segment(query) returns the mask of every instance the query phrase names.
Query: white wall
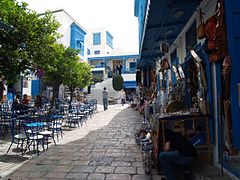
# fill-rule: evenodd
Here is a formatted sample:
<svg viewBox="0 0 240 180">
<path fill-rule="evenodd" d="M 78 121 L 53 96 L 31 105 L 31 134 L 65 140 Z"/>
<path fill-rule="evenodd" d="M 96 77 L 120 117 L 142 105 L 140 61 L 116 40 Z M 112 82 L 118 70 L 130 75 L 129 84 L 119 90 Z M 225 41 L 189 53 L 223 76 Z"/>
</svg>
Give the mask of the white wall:
<svg viewBox="0 0 240 180">
<path fill-rule="evenodd" d="M 61 25 L 58 30 L 59 33 L 63 36 L 57 40 L 57 43 L 60 43 L 67 47 L 70 47 L 71 37 L 71 27 L 70 27 L 73 22 L 75 22 L 78 26 L 84 30 L 85 29 L 68 14 L 64 11 L 60 11 L 58 12 L 54 12 L 53 15 L 54 15 L 56 19 Z M 83 56 L 79 54 L 80 59 L 84 61 L 86 61 L 87 49 L 88 43 L 85 35 L 84 44 L 85 47 L 84 52 L 84 56 Z"/>
<path fill-rule="evenodd" d="M 126 81 L 136 81 L 136 74 L 122 74 L 122 76 L 125 82 Z"/>
<path fill-rule="evenodd" d="M 88 31 L 87 35 L 88 49 L 90 49 L 90 55 L 94 55 L 94 51 L 99 50 L 100 50 L 100 55 L 104 55 L 111 54 L 113 50 L 112 48 L 107 45 L 106 36 L 106 31 L 108 31 L 104 28 L 98 28 L 89 30 Z M 99 45 L 93 45 L 93 34 L 95 33 L 101 33 L 101 44 Z"/>
<path fill-rule="evenodd" d="M 73 22 L 72 18 L 71 18 L 68 16 L 67 15 L 64 11 L 59 11 L 61 12 L 57 12 L 52 15 L 54 15 L 56 19 L 61 25 L 58 30 L 58 32 L 62 35 L 64 35 L 59 39 L 57 41 L 58 43 L 62 43 L 63 44 L 67 47 L 71 46 L 70 45 L 70 37 L 71 31 L 70 26 Z"/>
<path fill-rule="evenodd" d="M 130 68 L 130 62 L 135 62 L 136 64 L 136 59 L 134 58 L 129 58 L 128 60 L 127 58 L 126 64 L 126 68 Z"/>
</svg>

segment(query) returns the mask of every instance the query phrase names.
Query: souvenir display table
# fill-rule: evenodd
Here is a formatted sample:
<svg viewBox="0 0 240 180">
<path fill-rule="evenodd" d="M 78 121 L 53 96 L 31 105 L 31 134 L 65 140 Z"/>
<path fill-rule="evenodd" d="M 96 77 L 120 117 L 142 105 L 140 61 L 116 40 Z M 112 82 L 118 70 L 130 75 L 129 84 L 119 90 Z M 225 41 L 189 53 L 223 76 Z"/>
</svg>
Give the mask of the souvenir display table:
<svg viewBox="0 0 240 180">
<path fill-rule="evenodd" d="M 199 149 L 199 153 L 200 155 L 200 150 L 204 149 L 205 150 L 204 155 L 205 163 L 210 164 L 211 162 L 211 149 L 210 142 L 209 125 L 208 123 L 209 115 L 205 115 L 199 112 L 177 112 L 173 113 L 169 113 L 162 115 L 157 114 L 157 116 L 155 116 L 155 121 L 153 129 L 154 129 L 153 136 L 153 140 L 154 148 L 153 152 L 154 152 L 153 156 L 155 163 L 159 164 L 158 159 L 159 153 L 164 150 L 163 149 L 165 142 L 165 138 L 164 129 L 167 128 L 171 127 L 175 132 L 178 132 L 184 135 L 186 134 L 187 130 L 191 129 L 194 132 L 196 132 L 199 125 L 200 124 L 204 126 L 203 128 L 202 126 L 201 134 L 204 134 L 205 139 L 204 140 L 199 137 L 196 136 L 195 140 L 191 143 L 197 143 L 196 148 L 198 152 Z M 187 128 L 186 126 L 191 126 L 191 128 Z M 198 141 L 200 142 L 195 142 Z"/>
</svg>

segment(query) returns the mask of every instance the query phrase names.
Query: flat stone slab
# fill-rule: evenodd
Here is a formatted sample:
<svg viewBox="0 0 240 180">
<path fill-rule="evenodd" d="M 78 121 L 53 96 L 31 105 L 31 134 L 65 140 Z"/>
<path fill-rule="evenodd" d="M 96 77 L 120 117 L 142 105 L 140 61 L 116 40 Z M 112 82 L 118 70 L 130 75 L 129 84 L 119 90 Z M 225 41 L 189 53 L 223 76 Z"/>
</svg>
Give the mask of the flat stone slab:
<svg viewBox="0 0 240 180">
<path fill-rule="evenodd" d="M 84 173 L 82 172 L 89 173 L 94 172 L 94 171 L 96 167 L 94 166 L 86 166 L 80 165 L 82 166 L 73 166 L 73 167 L 70 172 L 79 172 Z"/>
<path fill-rule="evenodd" d="M 77 173 L 70 172 L 72 173 L 68 173 L 65 178 L 68 179 L 87 179 L 88 173 L 81 173 L 75 172 Z"/>
<path fill-rule="evenodd" d="M 136 172 L 136 167 L 116 167 L 115 172 L 115 173 L 124 174 L 136 174 L 137 170 Z"/>
<path fill-rule="evenodd" d="M 115 168 L 116 167 L 108 166 L 98 166 L 95 170 L 96 173 L 113 173 Z"/>
<path fill-rule="evenodd" d="M 105 174 L 101 173 L 91 173 L 89 174 L 87 179 L 96 180 L 104 180 L 105 178 Z"/>
<path fill-rule="evenodd" d="M 131 175 L 127 174 L 108 174 L 107 173 L 106 180 L 131 180 L 132 179 Z"/>
<path fill-rule="evenodd" d="M 145 175 L 134 175 L 132 179 L 133 180 L 151 180 L 151 176 Z M 160 180 L 160 179 L 159 178 L 159 180 Z"/>
</svg>

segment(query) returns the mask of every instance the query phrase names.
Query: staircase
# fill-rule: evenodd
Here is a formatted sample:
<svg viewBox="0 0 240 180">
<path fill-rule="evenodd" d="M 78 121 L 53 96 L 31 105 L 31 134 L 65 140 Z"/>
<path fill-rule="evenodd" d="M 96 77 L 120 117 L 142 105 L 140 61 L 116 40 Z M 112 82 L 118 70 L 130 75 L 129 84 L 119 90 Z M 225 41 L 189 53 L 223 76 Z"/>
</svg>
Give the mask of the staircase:
<svg viewBox="0 0 240 180">
<path fill-rule="evenodd" d="M 119 92 L 114 90 L 112 86 L 112 78 L 109 78 L 99 83 L 96 83 L 94 87 L 93 85 L 91 89 L 91 94 L 88 94 L 87 98 L 90 99 L 97 99 L 99 104 L 102 104 L 102 92 L 104 87 L 106 87 L 107 90 L 109 94 L 109 96 L 107 97 L 111 98 L 116 99 L 114 100 L 118 99 L 119 95 Z"/>
</svg>

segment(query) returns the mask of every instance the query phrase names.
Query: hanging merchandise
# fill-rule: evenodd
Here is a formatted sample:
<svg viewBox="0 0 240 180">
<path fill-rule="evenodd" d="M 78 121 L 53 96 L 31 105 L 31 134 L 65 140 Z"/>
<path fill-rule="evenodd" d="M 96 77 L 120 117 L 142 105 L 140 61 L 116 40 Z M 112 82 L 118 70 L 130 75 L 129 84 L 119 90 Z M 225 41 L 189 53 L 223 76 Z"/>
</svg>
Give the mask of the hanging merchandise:
<svg viewBox="0 0 240 180">
<path fill-rule="evenodd" d="M 223 65 L 222 63 L 223 68 L 222 71 L 223 79 L 222 83 L 223 81 L 223 85 L 224 99 L 226 100 L 230 98 L 230 75 L 231 61 L 229 56 L 226 56 L 223 61 Z"/>
<path fill-rule="evenodd" d="M 217 32 L 216 34 L 217 50 L 218 58 L 221 59 L 225 58 L 227 55 L 227 42 L 226 29 L 225 24 L 224 7 L 224 1 L 222 0 L 218 0 L 216 9 L 216 13 L 218 20 Z"/>
<path fill-rule="evenodd" d="M 206 28 L 204 28 L 206 36 L 208 40 L 208 42 L 207 46 L 208 50 L 212 51 L 216 50 L 217 46 L 216 41 L 216 36 L 217 26 L 218 20 L 216 15 L 211 16 L 206 22 L 205 27 Z"/>
<path fill-rule="evenodd" d="M 199 9 L 199 17 L 200 23 L 197 29 L 197 37 L 198 39 L 202 39 L 206 37 L 206 35 L 204 31 L 204 27 L 205 25 L 203 17 L 203 11 L 202 13 L 201 9 Z"/>
<path fill-rule="evenodd" d="M 216 6 L 216 14 L 212 16 L 206 21 L 204 30 L 206 34 L 207 40 L 206 42 L 207 44 L 205 49 L 206 53 L 210 54 L 209 58 L 211 62 L 215 62 L 226 57 L 227 53 L 227 44 L 226 29 L 225 25 L 224 8 L 224 1 L 222 0 L 218 0 Z"/>
<path fill-rule="evenodd" d="M 137 69 L 136 76 L 136 81 L 137 85 L 139 83 L 141 83 L 141 73 L 140 69 Z"/>
<path fill-rule="evenodd" d="M 212 53 L 211 53 L 209 57 L 209 58 L 211 62 L 215 62 L 219 60 L 219 56 L 217 52 L 216 51 Z"/>
<path fill-rule="evenodd" d="M 169 44 L 167 42 L 163 41 L 164 42 L 160 42 L 160 51 L 164 54 L 169 52 Z"/>
<path fill-rule="evenodd" d="M 160 66 L 160 72 L 164 72 L 166 70 L 170 69 L 170 65 L 167 58 L 164 56 L 163 57 L 160 64 L 161 68 Z"/>
</svg>

